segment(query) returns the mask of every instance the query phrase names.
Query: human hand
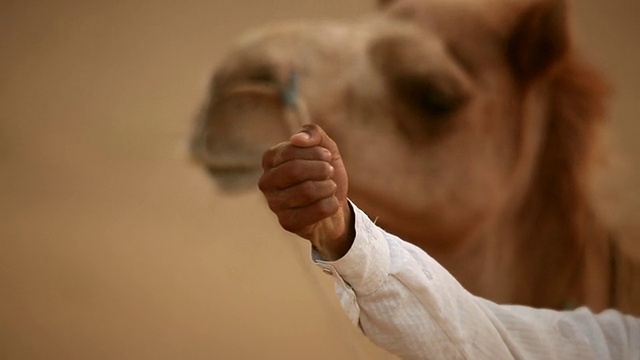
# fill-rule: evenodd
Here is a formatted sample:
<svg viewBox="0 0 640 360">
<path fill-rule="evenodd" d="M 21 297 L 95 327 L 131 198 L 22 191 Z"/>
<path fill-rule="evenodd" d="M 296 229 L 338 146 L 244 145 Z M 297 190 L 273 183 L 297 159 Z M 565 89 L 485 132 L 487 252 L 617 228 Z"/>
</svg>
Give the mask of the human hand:
<svg viewBox="0 0 640 360">
<path fill-rule="evenodd" d="M 287 141 L 274 146 L 265 152 L 262 159 L 263 173 L 259 181 L 259 188 L 263 193 L 271 210 L 277 215 L 280 224 L 284 229 L 309 240 L 324 260 L 338 260 L 349 250 L 354 238 L 353 214 L 347 200 L 348 179 L 347 174 L 336 144 L 317 124 L 307 124 Z"/>
</svg>

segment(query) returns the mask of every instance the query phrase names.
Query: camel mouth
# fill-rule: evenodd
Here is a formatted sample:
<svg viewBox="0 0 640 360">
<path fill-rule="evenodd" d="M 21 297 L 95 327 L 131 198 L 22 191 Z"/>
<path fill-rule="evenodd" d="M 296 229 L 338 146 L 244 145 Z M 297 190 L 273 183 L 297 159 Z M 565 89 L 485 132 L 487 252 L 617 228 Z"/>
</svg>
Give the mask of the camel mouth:
<svg viewBox="0 0 640 360">
<path fill-rule="evenodd" d="M 260 158 L 253 156 L 237 157 L 213 156 L 206 154 L 199 153 L 198 156 L 194 156 L 193 160 L 206 171 L 216 185 L 224 192 L 232 193 L 250 190 L 256 187 L 256 185 L 262 173 Z"/>
<path fill-rule="evenodd" d="M 212 166 L 206 166 L 205 169 L 207 172 L 213 179 L 216 184 L 223 192 L 230 193 L 236 193 L 249 190 L 256 188 L 256 185 L 262 173 L 261 167 L 242 167 L 224 168 Z"/>
<path fill-rule="evenodd" d="M 214 181 L 224 192 L 236 192 L 255 188 L 262 172 L 261 160 L 263 152 L 274 144 L 285 140 L 289 137 L 292 126 L 287 115 L 281 88 L 273 84 L 253 83 L 241 83 L 239 84 L 230 84 L 226 87 L 218 89 L 214 101 L 204 114 L 194 132 L 191 144 L 191 154 L 196 163 L 204 168 Z"/>
</svg>

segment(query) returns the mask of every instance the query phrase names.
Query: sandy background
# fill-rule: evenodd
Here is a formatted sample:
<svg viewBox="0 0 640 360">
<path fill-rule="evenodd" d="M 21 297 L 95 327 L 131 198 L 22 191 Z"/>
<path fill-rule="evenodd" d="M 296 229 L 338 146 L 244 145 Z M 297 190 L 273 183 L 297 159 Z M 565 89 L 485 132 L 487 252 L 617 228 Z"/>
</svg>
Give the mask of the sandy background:
<svg viewBox="0 0 640 360">
<path fill-rule="evenodd" d="M 388 359 L 348 324 L 335 302 L 329 281 L 306 261 L 307 246 L 281 231 L 257 192 L 233 198 L 221 197 L 203 174 L 186 160 L 185 141 L 212 68 L 234 38 L 247 28 L 287 18 L 312 17 L 348 17 L 373 9 L 371 1 L 250 0 L 116 1 L 0 1 L 0 359 Z M 640 91 L 639 2 L 582 0 L 577 2 L 580 39 L 593 59 L 608 70 L 618 90 L 612 114 L 611 143 L 622 155 L 628 170 L 620 173 L 626 215 L 620 219 L 630 225 L 640 218 L 638 189 L 640 158 L 637 142 L 640 132 L 637 95 Z"/>
</svg>

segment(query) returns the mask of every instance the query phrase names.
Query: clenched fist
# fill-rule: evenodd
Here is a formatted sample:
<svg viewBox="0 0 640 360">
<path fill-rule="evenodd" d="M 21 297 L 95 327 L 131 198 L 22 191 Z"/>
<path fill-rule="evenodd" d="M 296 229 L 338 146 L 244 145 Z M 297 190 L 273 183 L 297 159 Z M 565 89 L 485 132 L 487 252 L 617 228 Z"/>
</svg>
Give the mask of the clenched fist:
<svg viewBox="0 0 640 360">
<path fill-rule="evenodd" d="M 347 200 L 348 179 L 346 171 L 335 142 L 318 126 L 314 124 L 303 125 L 302 131 L 291 136 L 289 141 L 278 144 L 265 152 L 262 160 L 263 174 L 259 182 L 259 188 L 263 193 L 271 210 L 277 215 L 279 222 L 284 229 L 309 240 L 319 253 L 326 260 L 337 260 L 349 250 L 354 238 L 353 214 Z"/>
</svg>

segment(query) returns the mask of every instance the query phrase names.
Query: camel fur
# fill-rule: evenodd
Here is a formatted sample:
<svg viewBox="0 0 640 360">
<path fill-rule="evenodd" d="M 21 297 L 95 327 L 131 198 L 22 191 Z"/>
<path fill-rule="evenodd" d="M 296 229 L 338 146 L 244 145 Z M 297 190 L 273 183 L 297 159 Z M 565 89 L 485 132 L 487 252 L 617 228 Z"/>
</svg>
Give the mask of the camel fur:
<svg viewBox="0 0 640 360">
<path fill-rule="evenodd" d="M 574 43 L 569 4 L 563 0 L 393 0 L 379 2 L 379 11 L 350 21 L 304 21 L 279 24 L 247 34 L 216 69 L 207 102 L 195 127 L 192 142 L 193 155 L 225 190 L 232 191 L 254 186 L 260 173 L 260 157 L 267 148 L 288 138 L 291 132 L 283 119 L 287 110 L 280 94 L 295 73 L 300 99 L 304 99 L 310 118 L 324 128 L 339 146 L 350 176 L 349 197 L 387 230 L 421 247 L 448 269 L 470 292 L 494 301 L 558 309 L 586 305 L 596 312 L 610 307 L 640 315 L 640 262 L 620 249 L 617 231 L 604 221 L 591 194 L 592 171 L 598 151 L 598 137 L 605 123 L 609 86 L 603 74 L 585 60 Z"/>
</svg>

